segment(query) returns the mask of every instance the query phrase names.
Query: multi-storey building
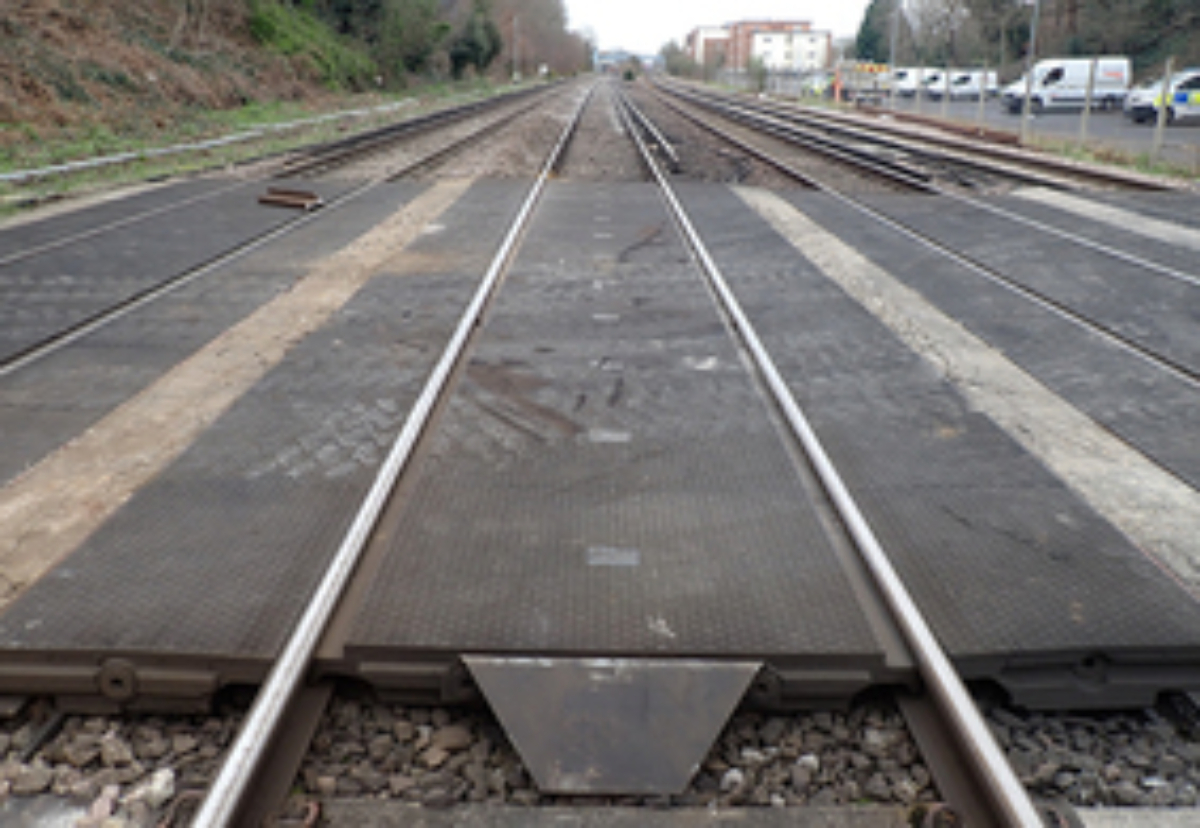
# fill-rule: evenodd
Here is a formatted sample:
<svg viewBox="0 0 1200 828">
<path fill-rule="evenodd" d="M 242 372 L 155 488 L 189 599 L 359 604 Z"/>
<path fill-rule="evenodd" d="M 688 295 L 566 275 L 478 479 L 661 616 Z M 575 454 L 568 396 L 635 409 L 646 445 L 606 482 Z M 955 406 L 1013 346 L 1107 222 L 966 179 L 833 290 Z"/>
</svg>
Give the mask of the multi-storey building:
<svg viewBox="0 0 1200 828">
<path fill-rule="evenodd" d="M 822 68 L 828 66 L 832 50 L 832 36 L 830 32 L 813 30 L 810 22 L 760 20 L 756 21 L 741 21 L 727 25 L 729 40 L 726 57 L 726 67 L 736 71 L 745 70 L 753 58 L 761 59 L 769 69 L 778 71 L 785 70 L 803 71 Z"/>
</svg>

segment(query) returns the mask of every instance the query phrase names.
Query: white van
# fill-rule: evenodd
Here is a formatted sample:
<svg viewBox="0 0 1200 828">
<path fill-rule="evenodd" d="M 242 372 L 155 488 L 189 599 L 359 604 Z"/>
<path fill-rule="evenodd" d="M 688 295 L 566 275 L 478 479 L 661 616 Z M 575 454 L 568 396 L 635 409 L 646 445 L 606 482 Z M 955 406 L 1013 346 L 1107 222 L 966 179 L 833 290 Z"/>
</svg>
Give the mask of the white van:
<svg viewBox="0 0 1200 828">
<path fill-rule="evenodd" d="M 1172 122 L 1178 119 L 1200 118 L 1200 67 L 1193 67 L 1175 73 L 1168 84 L 1168 98 L 1167 121 Z M 1161 78 L 1132 90 L 1125 101 L 1124 114 L 1136 123 L 1154 122 L 1161 105 L 1162 88 L 1163 83 Z"/>
<path fill-rule="evenodd" d="M 1088 83 L 1092 68 L 1092 61 L 1096 61 L 1095 83 L 1092 93 L 1092 106 L 1105 109 L 1122 107 L 1132 77 L 1130 61 L 1127 57 L 1104 56 L 1096 58 L 1058 58 L 1039 61 L 1033 66 L 1030 106 L 1034 113 L 1057 109 L 1080 109 L 1086 104 Z M 1004 89 L 1001 98 L 1002 105 L 1011 113 L 1016 114 L 1022 111 L 1025 93 L 1026 77 L 1022 78 Z"/>
<path fill-rule="evenodd" d="M 928 97 L 932 97 L 936 94 L 940 94 L 945 84 L 945 71 L 940 69 L 930 69 L 925 71 L 919 79 L 919 94 Z"/>
<path fill-rule="evenodd" d="M 893 88 L 898 97 L 915 97 L 919 88 L 918 82 L 937 70 L 929 68 L 917 67 L 896 68 L 892 75 Z"/>
<path fill-rule="evenodd" d="M 981 97 L 994 97 L 999 91 L 997 75 L 994 71 L 970 70 L 953 72 L 950 80 L 949 93 L 951 100 L 977 100 Z"/>
<path fill-rule="evenodd" d="M 948 85 L 952 92 L 954 83 L 959 77 L 968 74 L 965 70 L 951 69 L 935 70 L 926 77 L 924 85 L 925 95 L 932 100 L 940 100 L 946 92 Z"/>
</svg>

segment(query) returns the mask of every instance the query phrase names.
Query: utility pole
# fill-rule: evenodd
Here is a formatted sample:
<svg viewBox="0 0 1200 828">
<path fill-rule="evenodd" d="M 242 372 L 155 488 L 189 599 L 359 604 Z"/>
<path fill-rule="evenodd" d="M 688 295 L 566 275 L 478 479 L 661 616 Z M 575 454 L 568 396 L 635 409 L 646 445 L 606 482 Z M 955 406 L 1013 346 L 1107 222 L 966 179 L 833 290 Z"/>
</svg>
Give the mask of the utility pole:
<svg viewBox="0 0 1200 828">
<path fill-rule="evenodd" d="M 1040 0 L 1035 0 L 1031 28 L 1030 43 L 1026 61 L 1026 76 L 1025 93 L 1023 105 L 1020 138 L 1020 142 L 1023 147 L 1028 142 L 1031 98 L 1033 79 L 1033 69 L 1036 59 L 1037 32 L 1040 14 Z"/>
<path fill-rule="evenodd" d="M 897 66 L 896 61 L 899 21 L 902 8 L 903 0 L 894 0 L 893 11 L 891 25 L 889 57 L 890 76 L 889 91 L 889 102 L 892 109 L 896 109 L 896 76 Z"/>
<path fill-rule="evenodd" d="M 514 82 L 519 81 L 519 14 L 514 13 L 512 24 L 512 38 L 513 42 L 512 53 L 512 66 L 511 77 Z"/>
</svg>

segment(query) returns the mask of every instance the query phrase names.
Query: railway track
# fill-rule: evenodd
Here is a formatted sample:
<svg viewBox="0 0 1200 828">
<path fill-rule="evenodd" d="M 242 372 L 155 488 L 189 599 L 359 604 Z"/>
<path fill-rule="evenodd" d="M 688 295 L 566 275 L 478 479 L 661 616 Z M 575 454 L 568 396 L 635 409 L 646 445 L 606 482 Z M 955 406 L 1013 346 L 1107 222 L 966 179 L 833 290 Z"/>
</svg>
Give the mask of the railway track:
<svg viewBox="0 0 1200 828">
<path fill-rule="evenodd" d="M 1063 189 L 1100 186 L 1142 191 L 1161 192 L 1171 190 L 1170 185 L 1134 174 L 1068 163 L 1031 153 L 929 132 L 915 137 L 911 132 L 887 123 L 865 124 L 844 114 L 718 93 L 676 82 L 656 82 L 659 89 L 734 117 L 747 118 L 759 125 L 794 127 L 818 146 L 850 145 L 862 159 L 904 160 L 913 167 L 909 177 L 930 181 L 939 180 L 943 190 L 986 188 L 998 181 Z"/>
<path fill-rule="evenodd" d="M 1088 335 L 1098 338 L 1193 392 L 1200 382 L 1200 354 L 1193 336 L 1164 335 L 1164 326 L 1185 332 L 1190 326 L 1188 309 L 1200 302 L 1200 273 L 1187 266 L 1187 260 L 1163 261 L 1152 244 L 1130 249 L 1072 230 L 1073 213 L 1030 215 L 1017 209 L 1020 203 L 996 203 L 947 189 L 910 171 L 880 166 L 869 156 L 863 163 L 871 173 L 948 202 L 912 218 L 911 204 L 898 207 L 843 192 L 835 185 L 827 184 L 717 125 L 702 122 L 704 128 L 842 203 L 865 223 L 878 225 L 954 264 L 966 278 L 986 281 L 1014 294 Z M 998 256 L 994 247 L 977 256 L 941 234 L 929 214 L 951 219 L 956 226 L 969 221 L 971 212 L 1009 224 L 1014 244 L 1028 244 L 1037 237 L 1069 246 L 1065 253 L 1097 263 L 1089 281 L 1100 291 L 1124 293 L 1130 301 L 1117 306 L 1099 307 L 1071 283 L 1046 281 L 1030 270 L 1028 256 Z M 1155 320 L 1133 317 L 1134 298 L 1147 279 L 1163 282 L 1177 303 L 1174 309 L 1163 309 Z M 1102 417 L 1100 422 L 1194 485 L 1200 478 L 1196 469 L 1181 470 L 1177 455 Z M 774 116 L 781 107 L 737 103 L 738 121 L 765 129 L 767 134 L 787 137 L 776 128 Z M 730 113 L 720 96 L 688 94 L 686 99 L 710 107 L 710 111 L 726 116 Z M 764 121 L 748 113 L 758 108 L 772 114 Z M 1032 175 L 1018 179 L 1046 186 L 1046 180 Z M 841 163 L 855 163 L 854 157 L 839 155 Z M 1057 179 L 1051 186 L 1067 186 Z M 684 117 L 697 118 L 676 109 Z"/>
<path fill-rule="evenodd" d="M 728 193 L 694 190 L 667 125 L 604 83 L 581 102 L 527 193 L 486 183 L 430 228 L 408 263 L 302 353 L 293 380 L 273 377 L 220 434 L 136 494 L 117 525 L 87 543 L 66 578 L 50 575 L 0 619 L 0 688 L 39 682 L 38 650 L 61 626 L 51 608 L 117 552 L 133 569 L 119 570 L 88 589 L 119 594 L 120 571 L 138 571 L 133 554 L 145 541 L 164 601 L 177 603 L 183 638 L 155 653 L 125 606 L 111 626 L 70 619 L 64 628 L 71 649 L 49 648 L 63 697 L 81 698 L 90 681 L 115 705 L 157 704 L 174 692 L 202 699 L 227 684 L 263 685 L 194 825 L 257 822 L 289 787 L 337 680 L 365 681 L 382 694 L 436 703 L 484 697 L 546 791 L 644 795 L 675 791 L 743 693 L 755 704 L 792 708 L 848 698 L 873 685 L 924 686 L 927 698 L 899 694 L 944 799 L 978 825 L 1038 825 L 1065 818 L 1031 802 L 963 685 L 991 680 L 1026 703 L 1057 704 L 1080 693 L 1138 704 L 1195 681 L 1186 594 L 818 281 L 805 281 L 794 254 Z M 1001 289 L 1195 392 L 1188 361 L 1160 343 L 1095 317 L 1043 289 Z M 880 220 L 876 234 L 897 234 L 957 269 L 1017 277 L 816 179 L 782 194 Z M 276 450 L 287 416 L 265 425 L 254 413 L 289 397 L 289 386 L 326 390 L 297 405 L 355 411 L 349 429 Z M 488 245 L 469 213 L 512 219 L 476 282 L 461 251 Z M 162 514 L 210 496 L 179 548 L 160 549 Z M 1191 291 L 1192 279 L 1170 261 L 1092 251 Z M 687 698 L 641 720 L 616 686 L 651 697 L 669 688 Z M 930 179 L 907 165 L 877 165 L 892 187 L 936 194 Z M 1072 562 L 1096 548 L 1103 599 L 1079 590 Z M 244 583 L 193 563 L 216 549 L 242 549 L 226 564 Z M 218 618 L 247 649 L 227 652 L 198 619 Z M 386 454 L 351 473 L 337 456 L 369 454 L 388 435 Z M 630 138 L 628 156 L 591 168 L 594 153 Z M 1152 607 L 1174 606 L 1172 618 L 1139 630 Z M 254 615 L 253 636 L 233 626 L 239 607 Z M 788 161 L 755 150 L 757 160 L 787 174 Z M 759 248 L 742 267 L 729 241 Z M 347 517 L 315 522 L 308 513 L 345 509 Z M 266 585 L 293 584 L 256 608 Z M 1096 616 L 1110 638 L 1087 638 Z"/>
</svg>

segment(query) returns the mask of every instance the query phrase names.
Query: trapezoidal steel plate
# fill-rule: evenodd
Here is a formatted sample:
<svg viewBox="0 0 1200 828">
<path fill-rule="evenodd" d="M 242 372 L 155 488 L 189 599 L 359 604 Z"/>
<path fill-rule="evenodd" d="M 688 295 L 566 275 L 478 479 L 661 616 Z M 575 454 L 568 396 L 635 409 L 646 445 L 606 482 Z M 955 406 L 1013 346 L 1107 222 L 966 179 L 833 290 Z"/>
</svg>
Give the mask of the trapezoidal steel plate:
<svg viewBox="0 0 1200 828">
<path fill-rule="evenodd" d="M 668 795 L 682 792 L 762 665 L 758 662 L 588 658 L 516 658 L 468 656 L 463 659 L 542 792 L 563 794 Z"/>
</svg>

